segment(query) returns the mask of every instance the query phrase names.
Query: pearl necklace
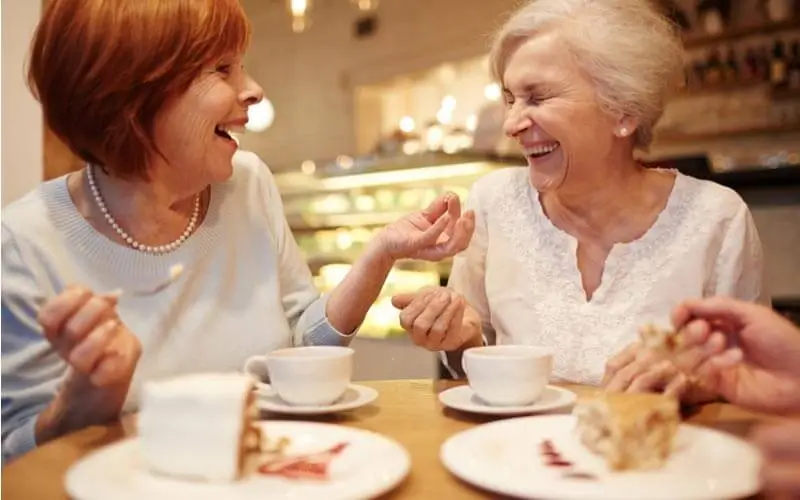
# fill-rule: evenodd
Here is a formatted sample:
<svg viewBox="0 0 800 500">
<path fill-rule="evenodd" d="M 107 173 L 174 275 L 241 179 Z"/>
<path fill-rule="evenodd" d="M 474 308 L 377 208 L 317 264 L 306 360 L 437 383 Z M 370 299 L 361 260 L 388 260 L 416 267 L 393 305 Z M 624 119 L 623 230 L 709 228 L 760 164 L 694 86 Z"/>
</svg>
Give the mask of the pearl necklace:
<svg viewBox="0 0 800 500">
<path fill-rule="evenodd" d="M 188 237 L 192 234 L 196 226 L 200 211 L 201 194 L 198 194 L 195 200 L 193 212 L 186 228 L 179 238 L 172 242 L 164 245 L 156 246 L 152 246 L 141 244 L 123 230 L 109 212 L 96 184 L 92 165 L 88 165 L 87 170 L 87 179 L 97 205 L 107 221 L 121 238 L 127 242 L 132 247 L 143 252 L 154 254 L 162 254 L 174 251 L 186 241 Z"/>
</svg>

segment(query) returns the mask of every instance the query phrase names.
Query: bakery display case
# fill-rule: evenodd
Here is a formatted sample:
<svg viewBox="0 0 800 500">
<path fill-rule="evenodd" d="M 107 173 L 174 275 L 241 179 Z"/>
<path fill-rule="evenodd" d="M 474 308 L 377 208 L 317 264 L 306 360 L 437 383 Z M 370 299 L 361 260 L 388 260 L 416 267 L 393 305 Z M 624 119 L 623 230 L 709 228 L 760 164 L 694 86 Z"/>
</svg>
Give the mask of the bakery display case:
<svg viewBox="0 0 800 500">
<path fill-rule="evenodd" d="M 287 219 L 294 235 L 306 257 L 319 289 L 324 292 L 336 286 L 348 272 L 352 263 L 381 228 L 411 212 L 424 208 L 439 195 L 447 191 L 455 192 L 464 201 L 473 182 L 491 170 L 508 166 L 509 162 L 468 154 L 431 153 L 390 157 L 338 158 L 334 161 L 320 165 L 304 163 L 300 171 L 277 173 L 275 178 L 283 199 Z M 390 273 L 378 299 L 369 312 L 360 332 L 359 336 L 383 338 L 402 335 L 397 310 L 390 304 L 391 296 L 446 282 L 451 262 L 433 263 L 405 260 L 397 262 Z"/>
</svg>

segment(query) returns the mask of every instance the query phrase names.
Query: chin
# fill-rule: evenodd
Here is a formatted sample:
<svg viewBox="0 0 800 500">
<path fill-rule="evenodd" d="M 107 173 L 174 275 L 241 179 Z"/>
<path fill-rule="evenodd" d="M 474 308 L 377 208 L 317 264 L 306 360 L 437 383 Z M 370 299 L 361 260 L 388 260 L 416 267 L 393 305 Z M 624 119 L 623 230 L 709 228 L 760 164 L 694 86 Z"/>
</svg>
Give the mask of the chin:
<svg viewBox="0 0 800 500">
<path fill-rule="evenodd" d="M 528 159 L 529 173 L 529 179 L 532 187 L 539 192 L 552 192 L 560 188 L 565 182 L 568 170 L 567 163 L 562 156 L 557 157 L 545 163 L 537 164 Z"/>
<path fill-rule="evenodd" d="M 212 182 L 224 182 L 231 178 L 233 174 L 233 159 L 231 155 L 230 159 L 217 161 L 209 167 L 209 172 Z"/>
</svg>

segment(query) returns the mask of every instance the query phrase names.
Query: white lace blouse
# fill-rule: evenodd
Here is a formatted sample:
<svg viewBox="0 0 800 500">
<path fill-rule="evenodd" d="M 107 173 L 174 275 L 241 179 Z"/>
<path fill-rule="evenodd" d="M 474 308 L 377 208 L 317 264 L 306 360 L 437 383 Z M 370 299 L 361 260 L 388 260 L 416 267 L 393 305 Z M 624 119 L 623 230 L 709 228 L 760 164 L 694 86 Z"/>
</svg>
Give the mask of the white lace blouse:
<svg viewBox="0 0 800 500">
<path fill-rule="evenodd" d="M 714 183 L 678 174 L 669 200 L 652 227 L 639 240 L 614 246 L 607 258 L 600 286 L 587 302 L 576 260 L 577 240 L 553 225 L 542 210 L 538 195 L 529 183 L 527 167 L 502 169 L 475 182 L 466 205 L 476 212 L 476 231 L 467 250 L 455 258 L 448 286 L 461 293 L 481 316 L 484 338 L 490 344 L 526 344 L 552 347 L 555 353 L 554 379 L 582 384 L 599 384 L 607 360 L 637 338 L 637 328 L 648 321 L 668 326 L 670 311 L 685 298 L 727 294 L 748 301 L 770 302 L 762 290 L 762 252 L 757 232 L 746 204 L 734 191 Z M 442 358 L 453 375 L 461 376 L 460 357 L 452 354 Z"/>
</svg>

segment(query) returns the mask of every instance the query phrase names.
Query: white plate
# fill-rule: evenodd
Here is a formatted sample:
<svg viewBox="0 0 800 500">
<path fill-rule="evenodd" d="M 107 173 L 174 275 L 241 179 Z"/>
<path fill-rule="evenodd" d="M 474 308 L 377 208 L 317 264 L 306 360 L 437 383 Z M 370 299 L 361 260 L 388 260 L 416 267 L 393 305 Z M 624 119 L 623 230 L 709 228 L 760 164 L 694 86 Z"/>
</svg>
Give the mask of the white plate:
<svg viewBox="0 0 800 500">
<path fill-rule="evenodd" d="M 258 384 L 256 404 L 262 410 L 284 414 L 301 415 L 316 415 L 334 413 L 354 409 L 372 403 L 378 396 L 378 392 L 373 388 L 352 384 L 334 404 L 323 406 L 296 406 L 290 405 L 281 399 L 273 389 L 267 384 Z"/>
<path fill-rule="evenodd" d="M 492 415 L 520 415 L 543 412 L 566 408 L 574 404 L 577 398 L 576 394 L 568 390 L 554 386 L 547 386 L 538 400 L 530 405 L 520 406 L 491 406 L 479 398 L 467 384 L 443 391 L 439 395 L 439 400 L 443 405 L 455 409 L 468 412 Z"/>
<path fill-rule="evenodd" d="M 233 483 L 223 484 L 208 484 L 176 480 L 150 474 L 141 465 L 137 438 L 132 438 L 106 447 L 91 454 L 80 461 L 69 470 L 66 477 L 66 487 L 69 495 L 77 500 L 134 500 L 179 499 L 206 500 L 321 499 L 363 499 L 378 496 L 392 489 L 406 477 L 410 469 L 410 456 L 399 443 L 375 433 L 329 424 L 305 422 L 265 421 L 260 423 L 265 433 L 275 439 L 284 435 L 292 440 L 287 453 L 309 453 L 323 450 L 343 441 L 350 444 L 331 464 L 330 477 L 327 481 L 287 479 L 254 475 Z"/>
<path fill-rule="evenodd" d="M 570 415 L 549 415 L 509 419 L 485 424 L 457 434 L 446 441 L 440 451 L 441 460 L 454 475 L 484 489 L 523 498 L 596 499 L 677 500 L 724 499 L 750 496 L 759 490 L 760 455 L 756 449 L 742 440 L 718 431 L 681 424 L 676 440 L 676 450 L 662 469 L 648 472 L 610 472 L 602 458 L 585 449 L 574 435 L 575 418 Z M 564 478 L 562 470 L 544 466 L 539 447 L 544 440 L 550 440 L 563 457 L 574 465 L 575 469 L 595 474 L 596 480 Z"/>
</svg>

